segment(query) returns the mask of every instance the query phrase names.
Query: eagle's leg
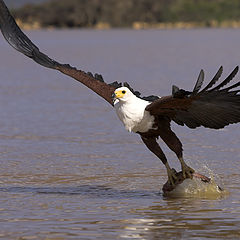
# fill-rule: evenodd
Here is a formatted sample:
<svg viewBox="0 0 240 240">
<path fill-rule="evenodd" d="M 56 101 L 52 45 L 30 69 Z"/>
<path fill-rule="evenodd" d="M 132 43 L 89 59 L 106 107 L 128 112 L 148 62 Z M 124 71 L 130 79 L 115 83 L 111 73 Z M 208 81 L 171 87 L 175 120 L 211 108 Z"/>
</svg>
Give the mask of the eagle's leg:
<svg viewBox="0 0 240 240">
<path fill-rule="evenodd" d="M 169 163 L 168 165 L 167 159 L 165 155 L 157 142 L 155 137 L 145 137 L 141 135 L 141 138 L 144 143 L 150 151 L 154 153 L 163 163 L 165 166 L 167 170 L 168 180 L 171 185 L 175 185 L 175 181 L 177 178 L 175 174 L 175 170 L 170 168 Z"/>
<path fill-rule="evenodd" d="M 184 179 L 187 178 L 192 178 L 192 174 L 195 172 L 194 169 L 193 169 L 187 165 L 183 159 L 183 153 L 182 144 L 176 135 L 171 129 L 170 124 L 167 123 L 167 121 L 162 121 L 159 126 L 160 126 L 160 129 L 159 134 L 162 139 L 167 145 L 177 156 L 181 164 L 182 171 Z"/>
</svg>

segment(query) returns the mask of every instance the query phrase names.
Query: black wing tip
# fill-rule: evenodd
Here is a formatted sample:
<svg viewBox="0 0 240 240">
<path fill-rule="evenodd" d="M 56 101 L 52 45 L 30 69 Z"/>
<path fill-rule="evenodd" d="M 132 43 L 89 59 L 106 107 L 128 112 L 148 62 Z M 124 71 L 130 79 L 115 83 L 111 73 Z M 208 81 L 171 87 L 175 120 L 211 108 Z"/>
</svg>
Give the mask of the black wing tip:
<svg viewBox="0 0 240 240">
<path fill-rule="evenodd" d="M 188 96 L 192 96 L 206 92 L 219 91 L 228 91 L 237 87 L 240 86 L 240 82 L 238 82 L 231 86 L 227 88 L 221 89 L 230 82 L 235 77 L 239 70 L 239 66 L 236 66 L 226 79 L 221 82 L 220 84 L 215 87 L 213 87 L 219 79 L 221 77 L 223 70 L 223 66 L 220 66 L 220 67 L 217 72 L 213 78 L 205 88 L 200 92 L 199 92 L 202 86 L 204 80 L 205 74 L 203 69 L 201 69 L 196 83 L 192 92 L 191 92 L 181 89 L 175 85 L 172 86 L 172 97 L 177 98 L 183 98 Z M 240 90 L 235 90 L 236 93 L 240 91 Z"/>
<path fill-rule="evenodd" d="M 173 85 L 172 88 L 172 97 L 175 98 L 186 98 L 184 97 L 188 96 L 192 94 L 192 92 L 187 91 L 183 89 L 181 89 L 175 85 Z"/>
<path fill-rule="evenodd" d="M 153 95 L 149 95 L 151 96 L 141 97 L 141 99 L 142 99 L 149 102 L 153 102 L 159 99 L 160 97 Z"/>
<path fill-rule="evenodd" d="M 108 85 L 116 89 L 122 87 L 122 83 L 120 83 L 116 81 L 114 82 L 113 82 L 109 84 Z"/>
<path fill-rule="evenodd" d="M 221 65 L 219 68 L 218 72 L 221 72 L 222 74 L 223 70 L 223 66 Z"/>
<path fill-rule="evenodd" d="M 95 79 L 101 82 L 104 82 L 104 80 L 101 74 L 96 73 L 94 76 Z"/>
<path fill-rule="evenodd" d="M 129 83 L 125 82 L 124 81 L 123 86 L 128 88 L 132 93 L 138 97 L 140 97 L 141 93 L 139 91 L 135 91 L 130 85 Z"/>
<path fill-rule="evenodd" d="M 217 72 L 214 76 L 213 78 L 208 84 L 200 93 L 216 91 L 222 91 L 229 90 L 235 87 L 239 86 L 239 83 L 233 85 L 233 87 L 230 86 L 230 87 L 223 89 L 222 88 L 234 79 L 239 70 L 239 66 L 236 66 L 227 77 L 227 78 L 223 80 L 220 84 L 214 87 L 213 87 L 220 78 L 223 72 L 223 66 L 220 66 L 220 67 Z"/>
<path fill-rule="evenodd" d="M 86 74 L 92 78 L 93 78 L 98 81 L 105 83 L 104 79 L 102 75 L 97 73 L 93 74 L 92 72 L 86 72 Z M 110 86 L 116 89 L 122 87 L 122 83 L 120 83 L 116 81 L 113 82 L 108 84 Z M 71 67 L 70 65 L 69 67 Z"/>
<path fill-rule="evenodd" d="M 9 11 L 4 1 L 2 0 L 0 0 L 0 6 L 1 12 L 5 13 L 5 16 L 7 12 L 8 13 L 9 13 Z M 0 23 L 2 20 L 4 15 L 2 13 L 0 16 Z M 9 14 L 7 14 L 8 16 Z"/>
<path fill-rule="evenodd" d="M 48 68 L 56 69 L 57 67 L 62 65 L 63 66 L 67 67 L 72 68 L 70 65 L 62 64 L 61 64 L 54 60 L 48 57 L 48 56 L 41 52 L 37 49 L 33 49 L 32 54 L 33 55 L 29 57 L 31 58 L 36 62 L 41 65 Z"/>
<path fill-rule="evenodd" d="M 196 83 L 194 87 L 192 95 L 193 94 L 197 94 L 201 88 L 204 81 L 204 74 L 205 76 L 204 71 L 205 70 L 201 69 Z"/>
<path fill-rule="evenodd" d="M 24 34 L 17 24 L 15 20 L 12 16 L 4 2 L 4 1 L 0 0 L 0 25 L 1 31 L 4 37 L 9 44 L 18 51 L 30 58 L 31 58 L 36 62 L 44 67 L 56 69 L 57 66 L 61 65 L 61 64 L 50 58 L 46 55 L 39 51 L 38 47 Z"/>
<path fill-rule="evenodd" d="M 218 81 L 221 76 L 223 72 L 223 66 L 220 66 L 220 67 L 217 72 L 214 76 L 213 78 L 208 84 L 201 92 L 203 92 L 209 89 Z"/>
<path fill-rule="evenodd" d="M 237 65 L 233 71 L 236 71 L 236 74 L 239 70 L 239 66 Z"/>
<path fill-rule="evenodd" d="M 234 78 L 238 72 L 239 70 L 239 66 L 236 66 L 231 72 L 220 84 L 213 88 L 209 89 L 210 88 L 206 89 L 210 92 L 215 91 L 223 91 L 229 88 L 222 89 L 222 88 L 230 83 Z"/>
<path fill-rule="evenodd" d="M 139 91 L 135 91 L 130 85 L 129 83 L 125 82 L 124 81 L 123 86 L 128 88 L 133 94 L 139 98 L 144 100 L 147 101 L 152 102 L 159 99 L 159 97 L 154 95 L 146 96 L 141 96 L 141 93 Z"/>
<path fill-rule="evenodd" d="M 178 86 L 174 85 L 172 85 L 172 96 L 174 97 L 180 89 Z"/>
</svg>

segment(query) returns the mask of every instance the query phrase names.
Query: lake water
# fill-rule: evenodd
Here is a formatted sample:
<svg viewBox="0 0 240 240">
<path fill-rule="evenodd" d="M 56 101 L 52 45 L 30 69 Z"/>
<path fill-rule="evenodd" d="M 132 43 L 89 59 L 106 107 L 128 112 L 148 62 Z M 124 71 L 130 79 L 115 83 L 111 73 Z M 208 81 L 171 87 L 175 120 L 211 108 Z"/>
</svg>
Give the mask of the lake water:
<svg viewBox="0 0 240 240">
<path fill-rule="evenodd" d="M 202 195 L 188 195 L 176 198 L 163 196 L 161 189 L 167 178 L 164 165 L 144 147 L 137 135 L 126 132 L 111 106 L 76 81 L 55 71 L 43 68 L 12 49 L 1 37 L 0 42 L 0 203 L 0 239 L 120 239 L 240 239 L 240 150 L 239 125 L 233 125 L 218 131 L 200 128 L 195 131 L 173 124 L 173 128 L 183 143 L 186 162 L 199 172 L 213 176 L 216 182 L 224 188 L 228 194 Z M 210 80 L 220 66 L 224 66 L 224 77 L 240 62 L 240 30 L 222 29 L 199 29 L 197 30 L 151 30 L 143 31 L 121 30 L 96 31 L 90 30 L 42 31 L 26 32 L 30 37 L 45 53 L 61 62 L 70 64 L 86 71 L 101 72 L 107 82 L 118 81 L 126 81 L 145 95 L 170 95 L 172 83 L 190 91 L 194 85 L 200 69 L 206 70 L 206 80 Z M 172 166 L 179 170 L 179 163 L 174 154 L 160 142 Z"/>
</svg>

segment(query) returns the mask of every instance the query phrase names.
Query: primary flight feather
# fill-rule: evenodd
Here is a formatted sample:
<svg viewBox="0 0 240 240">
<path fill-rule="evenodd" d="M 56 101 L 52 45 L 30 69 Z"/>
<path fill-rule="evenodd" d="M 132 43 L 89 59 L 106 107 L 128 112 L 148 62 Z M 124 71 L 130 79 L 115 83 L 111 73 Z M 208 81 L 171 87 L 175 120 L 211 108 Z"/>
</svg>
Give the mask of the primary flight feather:
<svg viewBox="0 0 240 240">
<path fill-rule="evenodd" d="M 134 90 L 126 83 L 123 84 L 116 82 L 109 84 L 105 83 L 101 75 L 88 73 L 77 69 L 67 64 L 62 64 L 50 58 L 39 50 L 39 49 L 20 29 L 11 15 L 4 2 L 0 0 L 0 26 L 2 34 L 9 44 L 18 51 L 31 58 L 40 65 L 57 70 L 73 78 L 86 86 L 103 98 L 114 107 L 119 118 L 128 131 L 139 134 L 143 142 L 151 152 L 153 152 L 163 163 L 167 170 L 169 184 L 175 185 L 176 174 L 174 170 L 170 168 L 165 155 L 156 140 L 160 137 L 166 144 L 176 155 L 180 161 L 184 178 L 191 178 L 194 170 L 186 164 L 183 158 L 183 153 L 182 144 L 171 128 L 170 122 L 173 121 L 180 125 L 185 125 L 190 128 L 194 128 L 202 126 L 208 128 L 219 129 L 231 124 L 240 122 L 240 98 L 239 91 L 240 81 L 234 84 L 224 88 L 234 78 L 238 71 L 237 66 L 228 77 L 218 85 L 214 87 L 221 76 L 223 68 L 221 67 L 211 81 L 201 90 L 204 79 L 204 72 L 201 70 L 193 91 L 187 91 L 174 86 L 172 90 L 172 95 L 164 97 L 150 96 L 142 98 L 140 93 Z"/>
</svg>

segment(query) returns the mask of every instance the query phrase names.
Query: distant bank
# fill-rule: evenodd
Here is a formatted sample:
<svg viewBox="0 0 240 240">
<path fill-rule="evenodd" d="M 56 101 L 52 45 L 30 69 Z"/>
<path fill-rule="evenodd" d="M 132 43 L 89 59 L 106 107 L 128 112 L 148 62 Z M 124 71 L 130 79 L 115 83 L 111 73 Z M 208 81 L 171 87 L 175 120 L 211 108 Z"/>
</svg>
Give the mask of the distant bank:
<svg viewBox="0 0 240 240">
<path fill-rule="evenodd" d="M 29 4 L 14 10 L 13 12 L 20 25 L 26 29 L 53 28 L 91 28 L 98 29 L 121 28 L 146 29 L 152 28 L 157 29 L 182 28 L 200 28 L 204 27 L 223 28 L 240 28 L 240 1 L 232 0 L 203 0 L 199 1 L 191 0 L 143 0 L 139 1 L 135 0 L 78 0 L 53 0 L 49 1 L 39 0 L 45 2 L 38 4 Z"/>
<path fill-rule="evenodd" d="M 170 23 L 172 22 L 166 23 L 154 23 L 138 22 L 134 22 L 132 26 L 126 27 L 124 28 L 135 29 L 133 30 L 154 29 L 186 29 L 207 28 L 240 28 L 240 21 L 226 21 L 219 23 L 215 21 L 213 21 L 208 23 L 200 22 L 178 22 Z M 34 30 L 45 29 L 49 30 L 58 29 L 60 28 L 52 25 L 48 26 L 41 26 L 40 22 L 24 22 L 20 19 L 16 19 L 17 22 L 20 27 L 25 30 Z M 88 27 L 80 27 L 83 28 L 87 28 L 99 30 L 105 30 L 114 28 L 109 25 L 111 24 L 105 23 L 99 23 L 94 26 Z M 80 28 L 78 27 L 71 27 L 68 29 L 76 28 Z M 65 29 L 69 27 L 67 27 L 62 27 L 62 29 Z"/>
</svg>

